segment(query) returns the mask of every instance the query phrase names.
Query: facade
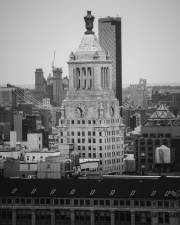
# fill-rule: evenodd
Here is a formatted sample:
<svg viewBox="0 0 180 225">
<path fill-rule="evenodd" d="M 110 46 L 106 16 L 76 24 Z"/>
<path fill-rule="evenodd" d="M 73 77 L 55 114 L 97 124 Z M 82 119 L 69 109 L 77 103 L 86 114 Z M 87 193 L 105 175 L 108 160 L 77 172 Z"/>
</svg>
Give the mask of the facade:
<svg viewBox="0 0 180 225">
<path fill-rule="evenodd" d="M 16 97 L 14 93 L 15 92 L 15 88 L 7 87 L 0 87 L 0 106 L 7 107 L 15 107 L 16 103 Z"/>
<path fill-rule="evenodd" d="M 99 21 L 99 27 L 98 25 L 99 33 L 99 38 L 100 44 L 105 51 L 107 51 L 110 56 L 112 60 L 112 87 L 115 93 L 115 95 L 119 101 L 119 104 L 122 105 L 122 63 L 121 48 L 122 50 L 121 43 L 121 18 L 117 17 L 115 18 L 111 17 L 108 17 L 104 18 L 100 18 Z"/>
<path fill-rule="evenodd" d="M 146 80 L 144 79 L 140 79 L 139 82 L 139 84 L 133 84 L 129 86 L 129 91 L 130 95 L 131 105 L 134 106 L 147 107 L 148 101 L 148 90 L 146 84 Z"/>
<path fill-rule="evenodd" d="M 2 143 L 4 141 L 8 141 L 10 138 L 10 130 L 12 129 L 13 125 L 13 112 L 11 107 L 8 107 L 0 106 L 0 142 Z"/>
<path fill-rule="evenodd" d="M 94 158 L 100 159 L 100 171 L 113 171 L 117 173 L 122 173 L 123 169 L 123 153 L 124 142 L 122 121 L 119 110 L 119 102 L 115 96 L 112 87 L 111 61 L 99 44 L 97 39 L 92 30 L 89 30 L 88 24 L 92 25 L 94 18 L 89 11 L 88 14 L 85 18 L 85 21 L 90 20 L 86 25 L 87 29 L 76 52 L 70 54 L 69 67 L 69 90 L 61 108 L 61 117 L 59 121 L 59 143 L 64 144 L 74 144 L 76 150 L 78 151 L 81 158 Z"/>
<path fill-rule="evenodd" d="M 54 68 L 53 66 L 53 103 L 58 106 L 60 106 L 62 102 L 63 98 L 63 91 L 62 76 L 62 69 L 60 68 Z"/>
<path fill-rule="evenodd" d="M 164 224 L 169 225 L 180 225 L 180 177 L 138 177 L 114 178 L 110 178 L 96 179 L 30 179 L 0 179 L 1 192 L 0 193 L 0 217 L 1 225 L 17 225 L 21 224 L 32 225 L 102 225 L 145 225 L 160 225 Z"/>
<path fill-rule="evenodd" d="M 174 114 L 170 112 L 166 106 L 161 105 L 151 116 L 142 127 L 142 135 L 136 137 L 135 142 L 136 164 L 138 172 L 147 171 L 155 171 L 157 166 L 156 161 L 156 148 L 164 145 L 169 148 L 171 152 L 170 156 L 171 160 L 170 159 L 171 163 L 166 163 L 161 165 L 161 168 L 164 172 L 177 171 L 178 166 L 180 157 L 178 141 L 176 140 L 180 140 L 180 120 L 174 116 Z"/>
<path fill-rule="evenodd" d="M 27 136 L 27 142 L 28 150 L 31 151 L 35 150 L 37 151 L 41 151 L 43 147 L 42 144 L 42 133 L 28 133 Z"/>
<path fill-rule="evenodd" d="M 13 113 L 15 114 L 13 116 L 14 122 L 14 131 L 16 131 L 17 137 L 17 141 L 20 142 L 23 140 L 23 133 L 22 129 L 23 131 L 22 126 L 23 116 L 23 112 L 21 111 L 17 111 Z"/>
<path fill-rule="evenodd" d="M 24 155 L 24 161 L 27 162 L 34 162 L 45 161 L 47 157 L 54 156 L 58 157 L 59 155 L 60 157 L 60 152 L 56 151 L 32 151 L 33 152 L 26 151 Z"/>
</svg>

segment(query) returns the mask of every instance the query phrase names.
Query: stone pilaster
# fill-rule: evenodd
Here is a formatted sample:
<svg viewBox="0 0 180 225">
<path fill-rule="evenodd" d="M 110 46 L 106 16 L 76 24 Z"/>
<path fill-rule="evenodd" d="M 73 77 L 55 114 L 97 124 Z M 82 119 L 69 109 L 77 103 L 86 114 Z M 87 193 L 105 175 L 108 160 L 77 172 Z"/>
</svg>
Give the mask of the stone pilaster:
<svg viewBox="0 0 180 225">
<path fill-rule="evenodd" d="M 71 209 L 70 211 L 71 225 L 74 225 L 75 223 L 75 216 L 74 209 Z"/>
<path fill-rule="evenodd" d="M 158 225 L 158 213 L 156 212 L 151 212 L 151 225 Z"/>
<path fill-rule="evenodd" d="M 12 225 L 16 225 L 16 209 L 13 208 L 12 211 Z"/>
<path fill-rule="evenodd" d="M 55 225 L 55 210 L 53 209 L 51 209 L 51 225 Z"/>
<path fill-rule="evenodd" d="M 113 211 L 111 211 L 111 225 L 115 225 L 115 212 Z"/>
<path fill-rule="evenodd" d="M 135 211 L 131 211 L 131 225 L 135 225 Z"/>
<path fill-rule="evenodd" d="M 95 225 L 95 221 L 94 210 L 91 210 L 91 225 Z"/>
<path fill-rule="evenodd" d="M 32 225 L 36 225 L 36 219 L 35 210 L 33 208 L 31 211 L 31 223 Z"/>
</svg>

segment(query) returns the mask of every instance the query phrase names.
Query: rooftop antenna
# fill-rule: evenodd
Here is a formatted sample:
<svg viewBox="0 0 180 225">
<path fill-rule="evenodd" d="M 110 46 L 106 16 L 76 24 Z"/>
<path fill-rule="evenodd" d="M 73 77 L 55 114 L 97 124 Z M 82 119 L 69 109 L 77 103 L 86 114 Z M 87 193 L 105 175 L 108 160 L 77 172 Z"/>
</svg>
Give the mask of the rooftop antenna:
<svg viewBox="0 0 180 225">
<path fill-rule="evenodd" d="M 55 57 L 55 53 L 56 53 L 54 49 L 53 59 L 52 64 L 52 70 L 54 70 L 55 66 L 54 68 Z"/>
</svg>

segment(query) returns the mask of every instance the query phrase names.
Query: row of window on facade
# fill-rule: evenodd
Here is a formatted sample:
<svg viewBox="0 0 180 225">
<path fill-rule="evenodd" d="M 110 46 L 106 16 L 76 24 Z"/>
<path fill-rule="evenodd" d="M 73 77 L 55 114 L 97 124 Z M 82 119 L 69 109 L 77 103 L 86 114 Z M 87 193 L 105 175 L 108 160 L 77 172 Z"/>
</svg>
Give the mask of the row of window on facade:
<svg viewBox="0 0 180 225">
<path fill-rule="evenodd" d="M 57 205 L 86 206 L 105 206 L 110 207 L 108 206 L 121 207 L 148 207 L 157 208 L 155 207 L 162 208 L 171 208 L 175 209 L 180 207 L 180 200 L 143 200 L 117 199 L 111 200 L 113 199 L 71 199 L 45 198 L 17 198 L 7 198 L 4 197 L 0 198 L 0 204 L 33 204 L 31 205 L 41 204 L 50 205 L 48 204 Z"/>
<path fill-rule="evenodd" d="M 142 146 L 147 145 L 154 145 L 152 144 L 157 145 L 164 144 L 165 145 L 169 145 L 170 144 L 170 140 L 168 139 L 160 139 L 162 140 L 158 139 L 149 139 L 143 140 L 139 139 L 141 140 L 136 140 L 136 145 L 140 144 L 138 145 Z"/>
<path fill-rule="evenodd" d="M 70 125 L 79 124 L 89 124 L 87 125 L 93 124 L 91 125 L 96 124 L 107 124 L 116 123 L 120 123 L 120 119 L 103 120 L 83 120 L 85 119 L 79 120 L 79 119 L 77 120 L 67 120 L 67 124 L 72 124 Z"/>
<path fill-rule="evenodd" d="M 171 134 L 169 133 L 155 133 L 157 134 L 153 133 L 143 133 L 143 137 L 148 138 L 148 137 L 155 138 L 161 138 L 166 137 L 167 138 L 171 138 Z"/>
<path fill-rule="evenodd" d="M 37 209 L 34 211 L 35 215 L 35 222 L 39 224 L 40 223 L 46 223 L 50 224 L 51 222 L 52 211 L 51 211 L 47 209 Z M 64 210 L 60 210 L 56 209 L 54 212 L 55 220 L 60 224 L 64 223 L 69 224 L 71 223 L 71 215 L 72 211 L 63 209 Z M 91 217 L 92 211 L 82 210 L 75 210 L 74 212 L 73 210 L 74 216 L 74 218 L 76 222 L 80 222 L 84 224 L 90 224 Z M 27 209 L 17 209 L 16 212 L 16 219 L 17 223 L 26 223 L 31 224 L 31 222 L 32 216 L 31 218 L 32 211 Z M 95 222 L 106 223 L 110 224 L 111 218 L 111 212 L 107 211 L 103 211 L 95 210 L 93 211 L 94 215 Z M 135 214 L 135 221 L 140 223 L 141 224 L 151 224 L 151 212 L 140 212 L 136 211 Z M 131 219 L 131 215 L 132 213 L 128 211 L 115 211 L 115 221 L 118 222 L 124 222 L 128 224 L 130 223 Z M 12 219 L 12 213 L 11 209 L 0 209 L 0 217 L 2 221 L 2 224 L 7 225 L 11 225 Z M 170 213 L 166 212 L 158 212 L 157 216 L 158 220 L 158 224 L 169 224 L 170 220 Z"/>
<path fill-rule="evenodd" d="M 85 142 L 90 143 L 95 143 L 100 142 L 98 143 L 103 143 L 103 139 L 99 138 L 101 139 L 97 139 L 97 142 L 95 138 L 89 138 L 85 139 L 87 138 L 81 138 L 83 139 L 78 138 L 77 141 L 78 144 L 83 143 L 87 143 Z M 117 142 L 118 142 L 122 139 L 119 137 L 112 137 L 114 138 L 110 138 L 104 139 L 104 143 Z M 67 142 L 68 144 L 71 143 L 75 143 L 75 140 L 73 139 L 67 138 Z M 60 140 L 60 143 L 62 143 L 66 142 L 62 137 Z"/>
<path fill-rule="evenodd" d="M 99 135 L 100 137 L 104 135 L 103 134 L 106 136 L 114 135 L 118 134 L 116 135 L 120 134 L 120 130 L 118 128 L 117 130 L 105 131 L 102 132 L 102 131 L 97 132 L 93 131 L 76 131 L 78 132 L 73 131 L 69 132 L 71 131 L 64 132 L 60 132 L 60 135 L 63 136 L 76 136 L 74 135 L 81 136 L 85 136 L 87 134 L 89 136 L 95 136 Z"/>
<path fill-rule="evenodd" d="M 80 68 L 78 67 L 73 69 L 73 87 L 78 90 L 79 89 L 93 89 L 94 87 L 94 68 L 88 67 L 84 67 Z M 101 88 L 104 89 L 109 89 L 110 87 L 110 72 L 108 67 L 101 67 Z"/>
</svg>

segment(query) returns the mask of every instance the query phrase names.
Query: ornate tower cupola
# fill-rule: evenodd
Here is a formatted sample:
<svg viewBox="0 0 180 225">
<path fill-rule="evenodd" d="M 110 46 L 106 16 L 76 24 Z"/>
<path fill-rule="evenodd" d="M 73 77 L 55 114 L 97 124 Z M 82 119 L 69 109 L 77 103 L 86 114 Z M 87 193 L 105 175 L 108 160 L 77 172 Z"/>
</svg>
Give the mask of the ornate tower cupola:
<svg viewBox="0 0 180 225">
<path fill-rule="evenodd" d="M 79 46 L 76 51 L 70 53 L 68 64 L 69 68 L 69 90 L 61 108 L 61 117 L 59 123 L 59 143 L 63 144 L 72 144 L 79 154 L 80 158 L 87 158 L 99 160 L 99 169 L 104 172 L 107 171 L 113 171 L 120 174 L 123 170 L 123 131 L 121 123 L 121 118 L 119 112 L 119 103 L 115 96 L 112 88 L 111 69 L 111 60 L 109 54 L 104 51 L 100 45 L 96 36 L 93 31 L 93 25 L 94 17 L 89 10 L 84 18 L 86 30 L 81 41 Z"/>
<path fill-rule="evenodd" d="M 109 55 L 101 47 L 96 36 L 93 31 L 93 25 L 94 17 L 91 13 L 91 11 L 87 11 L 87 15 L 84 18 L 86 30 L 79 46 L 75 53 L 72 52 L 70 55 L 68 65 L 69 63 L 69 76 L 70 80 L 69 89 L 78 91 L 81 90 L 111 90 L 111 61 Z"/>
</svg>

